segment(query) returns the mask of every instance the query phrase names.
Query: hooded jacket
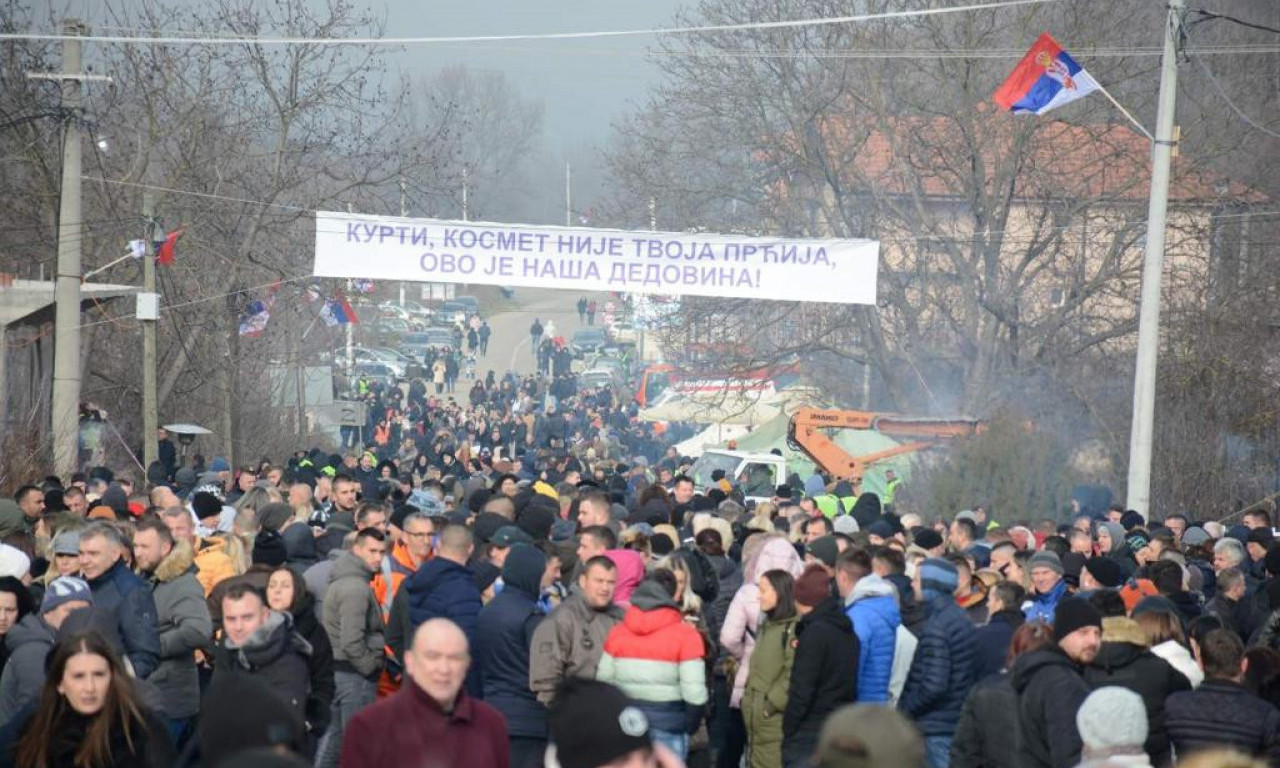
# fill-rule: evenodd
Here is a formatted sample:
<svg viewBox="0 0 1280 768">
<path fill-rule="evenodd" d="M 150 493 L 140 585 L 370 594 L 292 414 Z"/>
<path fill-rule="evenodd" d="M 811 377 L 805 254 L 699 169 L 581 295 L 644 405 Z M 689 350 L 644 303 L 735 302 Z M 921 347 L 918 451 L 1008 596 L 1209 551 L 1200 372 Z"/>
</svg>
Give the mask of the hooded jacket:
<svg viewBox="0 0 1280 768">
<path fill-rule="evenodd" d="M 740 707 L 749 671 L 749 660 L 756 641 L 755 633 L 760 621 L 758 581 L 761 575 L 771 570 L 783 570 L 798 578 L 805 567 L 795 549 L 783 536 L 767 535 L 759 549 L 752 552 L 744 551 L 743 584 L 730 603 L 719 637 L 722 647 L 740 662 L 729 704 L 735 708 Z"/>
<path fill-rule="evenodd" d="M 8 723 L 20 712 L 35 705 L 39 698 L 45 679 L 45 661 L 56 641 L 56 633 L 39 615 L 34 613 L 24 616 L 2 639 L 9 651 L 9 658 L 0 675 L 0 724 Z"/>
<path fill-rule="evenodd" d="M 645 581 L 636 590 L 621 623 L 611 630 L 605 642 L 604 651 L 597 669 L 596 679 L 616 685 L 627 695 L 636 700 L 654 728 L 677 733 L 686 731 L 690 709 L 701 710 L 708 700 L 704 659 L 707 650 L 699 631 L 684 620 L 679 608 L 658 583 Z"/>
<path fill-rule="evenodd" d="M 374 572 L 355 553 L 347 552 L 334 563 L 323 609 L 323 624 L 333 650 L 335 671 L 351 672 L 371 680 L 376 679 L 382 669 L 384 638 L 384 628 L 382 614 L 370 584 Z"/>
<path fill-rule="evenodd" d="M 281 699 L 316 730 L 314 717 L 328 715 L 319 706 L 320 702 L 310 702 L 313 692 L 309 659 L 313 651 L 309 644 L 295 632 L 290 615 L 272 610 L 267 619 L 241 646 L 226 638 L 214 650 L 214 679 L 228 674 L 250 674 L 266 682 Z"/>
<path fill-rule="evenodd" d="M 1137 562 L 1129 548 L 1126 540 L 1124 528 L 1117 523 L 1105 522 L 1098 523 L 1102 527 L 1106 528 L 1111 540 L 1111 546 L 1108 551 L 1101 554 L 1116 561 L 1124 570 L 1126 578 L 1132 577 L 1137 569 Z"/>
<path fill-rule="evenodd" d="M 93 612 L 114 619 L 124 646 L 124 655 L 131 664 L 135 676 L 146 679 L 154 672 L 159 662 L 160 652 L 156 607 L 152 594 L 140 577 L 129 570 L 121 558 L 96 579 L 87 580 L 93 595 Z"/>
<path fill-rule="evenodd" d="M 392 602 L 386 640 L 397 660 L 402 660 L 405 648 L 411 644 L 414 631 L 424 622 L 433 618 L 448 618 L 462 629 L 471 648 L 476 648 L 476 623 L 483 604 L 481 593 L 476 584 L 471 570 L 445 557 L 438 556 L 423 564 L 416 572 L 403 581 Z M 474 696 L 481 696 L 480 665 L 474 657 L 468 670 L 466 685 L 468 693 Z"/>
<path fill-rule="evenodd" d="M 198 570 L 197 577 L 207 598 L 210 595 L 214 587 L 223 580 L 237 575 L 234 564 L 226 551 L 226 540 L 219 536 L 196 539 L 194 561 Z"/>
<path fill-rule="evenodd" d="M 906 714 L 914 720 L 925 736 L 952 736 L 959 718 L 961 709 L 973 682 L 974 660 L 976 649 L 976 630 L 950 594 L 940 594 L 925 603 L 927 617 L 898 706 Z"/>
<path fill-rule="evenodd" d="M 1018 697 L 1013 688 L 1010 673 L 1005 673 L 988 677 L 976 683 L 965 700 L 951 744 L 950 755 L 950 768 L 1020 768 L 1017 739 L 1018 719 Z"/>
<path fill-rule="evenodd" d="M 848 598 L 845 610 L 851 621 L 859 642 L 859 656 L 857 701 L 861 703 L 881 703 L 889 701 L 889 684 L 892 674 L 897 632 L 901 622 L 895 586 L 874 574 L 867 574 L 858 580 Z"/>
<path fill-rule="evenodd" d="M 1081 668 L 1056 644 L 1026 654 L 1018 658 L 1012 670 L 1012 684 L 1019 697 L 1018 722 L 1018 764 L 1027 768 L 1069 768 L 1079 762 L 1082 744 L 1075 721 L 1075 714 L 1091 690 L 1083 677 Z"/>
<path fill-rule="evenodd" d="M 477 647 L 473 651 L 480 665 L 483 699 L 505 716 L 509 736 L 539 739 L 547 738 L 546 710 L 530 688 L 530 658 L 535 630 L 545 616 L 537 603 L 546 561 L 540 550 L 528 545 L 515 545 L 508 554 L 503 569 L 504 588 L 480 612 L 477 623 Z"/>
<path fill-rule="evenodd" d="M 781 768 L 782 764 L 783 717 L 789 698 L 790 679 L 796 651 L 795 640 L 799 616 L 784 619 L 766 621 L 761 628 L 759 640 L 752 655 L 752 664 L 742 702 L 742 714 L 749 738 L 750 748 L 750 768 Z"/>
<path fill-rule="evenodd" d="M 148 679 L 160 691 L 166 715 L 171 719 L 189 718 L 199 713 L 200 691 L 194 651 L 207 647 L 214 629 L 203 590 L 196 576 L 193 551 L 189 543 L 180 540 L 157 566 L 149 581 L 157 612 L 157 628 L 160 646 L 160 662 Z"/>
<path fill-rule="evenodd" d="M 606 550 L 605 555 L 613 561 L 617 568 L 617 583 L 615 588 L 614 603 L 625 609 L 629 607 L 631 594 L 644 578 L 645 568 L 643 557 L 638 552 L 624 549 Z"/>
<path fill-rule="evenodd" d="M 783 757 L 788 765 L 811 754 L 816 744 L 819 730 L 829 714 L 838 708 L 853 701 L 858 692 L 859 640 L 837 597 L 826 598 L 798 621 L 796 628 L 797 641 L 783 722 Z"/>
<path fill-rule="evenodd" d="M 576 677 L 594 679 L 607 637 L 612 628 L 623 618 L 624 610 L 611 602 L 604 610 L 593 610 L 579 592 L 575 590 L 538 625 L 534 632 L 529 661 L 529 686 L 542 704 L 548 705 L 553 701 L 556 688 L 562 681 Z"/>
<path fill-rule="evenodd" d="M 1165 726 L 1165 699 L 1174 692 L 1191 690 L 1190 681 L 1167 662 L 1149 651 L 1141 628 L 1134 620 L 1124 617 L 1108 617 L 1103 619 L 1102 645 L 1094 661 L 1084 669 L 1084 679 L 1093 690 L 1105 686 L 1119 686 L 1139 694 L 1145 703 L 1148 719 L 1148 735 L 1144 748 L 1154 765 L 1167 765 L 1171 759 L 1169 739 Z"/>
</svg>

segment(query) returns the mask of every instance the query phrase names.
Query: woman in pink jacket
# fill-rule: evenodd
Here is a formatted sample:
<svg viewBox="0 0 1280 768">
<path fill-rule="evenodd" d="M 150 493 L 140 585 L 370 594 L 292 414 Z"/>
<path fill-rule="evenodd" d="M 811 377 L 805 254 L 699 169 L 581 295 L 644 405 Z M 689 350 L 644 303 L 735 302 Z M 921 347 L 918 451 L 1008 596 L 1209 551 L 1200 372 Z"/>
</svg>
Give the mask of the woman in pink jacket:
<svg viewBox="0 0 1280 768">
<path fill-rule="evenodd" d="M 749 659 L 754 646 L 761 619 L 758 582 L 763 573 L 777 569 L 786 571 L 797 577 L 804 571 L 804 565 L 795 548 L 782 533 L 763 533 L 750 536 L 743 545 L 743 585 L 733 597 L 720 633 L 720 642 L 738 663 L 730 704 L 734 721 L 731 739 L 740 741 L 736 746 L 731 744 L 725 756 L 736 766 L 735 752 L 738 758 L 745 743 L 745 731 L 740 710 L 748 674 Z"/>
</svg>

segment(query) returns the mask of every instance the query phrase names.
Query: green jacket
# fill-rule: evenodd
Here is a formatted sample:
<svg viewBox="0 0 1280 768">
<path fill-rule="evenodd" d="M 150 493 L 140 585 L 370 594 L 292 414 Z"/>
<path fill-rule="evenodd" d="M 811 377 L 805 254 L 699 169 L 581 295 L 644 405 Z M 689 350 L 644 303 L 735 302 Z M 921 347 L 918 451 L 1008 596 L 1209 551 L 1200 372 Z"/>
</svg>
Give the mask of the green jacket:
<svg viewBox="0 0 1280 768">
<path fill-rule="evenodd" d="M 800 617 L 794 617 L 764 623 L 751 655 L 748 675 L 742 703 L 742 711 L 749 738 L 750 768 L 782 768 L 781 744 L 783 739 L 782 724 L 787 701 L 790 677 L 795 653 L 796 627 Z"/>
</svg>

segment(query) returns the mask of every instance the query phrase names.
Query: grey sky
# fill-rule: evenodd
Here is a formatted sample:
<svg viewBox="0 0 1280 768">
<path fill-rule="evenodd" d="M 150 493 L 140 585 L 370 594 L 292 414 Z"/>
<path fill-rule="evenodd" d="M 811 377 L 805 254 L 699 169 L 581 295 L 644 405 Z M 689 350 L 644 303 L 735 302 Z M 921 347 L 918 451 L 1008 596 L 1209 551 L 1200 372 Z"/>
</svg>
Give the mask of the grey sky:
<svg viewBox="0 0 1280 768">
<path fill-rule="evenodd" d="M 656 80 L 656 71 L 642 53 L 655 42 L 653 37 L 456 45 L 416 45 L 399 57 L 406 72 L 429 74 L 444 66 L 457 64 L 504 72 L 525 97 L 544 99 L 546 148 L 552 153 L 571 152 L 607 138 L 611 121 L 631 103 L 642 101 Z M 446 36 L 635 29 L 668 26 L 683 0 L 644 0 L 635 3 L 612 0 L 481 0 L 474 2 L 424 3 L 419 0 L 387 0 L 388 36 Z"/>
</svg>

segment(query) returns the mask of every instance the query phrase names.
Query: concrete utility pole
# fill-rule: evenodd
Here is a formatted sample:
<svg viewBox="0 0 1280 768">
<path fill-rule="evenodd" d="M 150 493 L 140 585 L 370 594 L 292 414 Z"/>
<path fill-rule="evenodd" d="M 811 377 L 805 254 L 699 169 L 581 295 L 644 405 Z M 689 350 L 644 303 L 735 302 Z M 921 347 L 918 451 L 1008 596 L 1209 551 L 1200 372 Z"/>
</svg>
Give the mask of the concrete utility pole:
<svg viewBox="0 0 1280 768">
<path fill-rule="evenodd" d="M 1177 51 L 1184 10 L 1184 0 L 1168 0 L 1157 117 L 1153 155 L 1142 284 L 1127 494 L 1127 506 L 1149 519 L 1151 469 L 1153 446 L 1157 365 L 1160 337 L 1159 319 L 1168 194 L 1172 155 L 1176 143 L 1174 127 L 1177 83 Z"/>
<path fill-rule="evenodd" d="M 143 465 L 149 469 L 158 458 L 158 413 L 156 368 L 157 362 L 157 352 L 156 343 L 157 323 L 155 319 L 142 319 L 143 357 Z M 146 248 L 143 260 L 144 291 L 150 298 L 156 295 L 156 270 L 154 248 L 155 235 L 154 202 L 152 195 L 148 193 L 143 197 L 144 239 Z"/>
<path fill-rule="evenodd" d="M 81 41 L 72 39 L 63 41 L 61 84 L 61 103 L 64 128 L 55 297 L 55 350 L 51 414 L 55 473 L 66 479 L 78 469 L 79 407 L 81 380 L 81 242 L 82 226 L 81 201 Z M 62 34 L 77 37 L 87 33 L 87 28 L 77 20 L 65 20 Z"/>
<path fill-rule="evenodd" d="M 402 218 L 407 216 L 407 209 L 406 186 L 404 179 L 402 177 L 399 181 L 400 201 L 400 215 Z M 399 282 L 399 305 L 402 310 L 404 308 L 406 299 L 405 292 L 405 285 L 403 281 Z"/>
<path fill-rule="evenodd" d="M 566 161 L 565 168 L 565 226 L 572 227 L 571 182 L 571 172 L 570 163 Z"/>
</svg>

